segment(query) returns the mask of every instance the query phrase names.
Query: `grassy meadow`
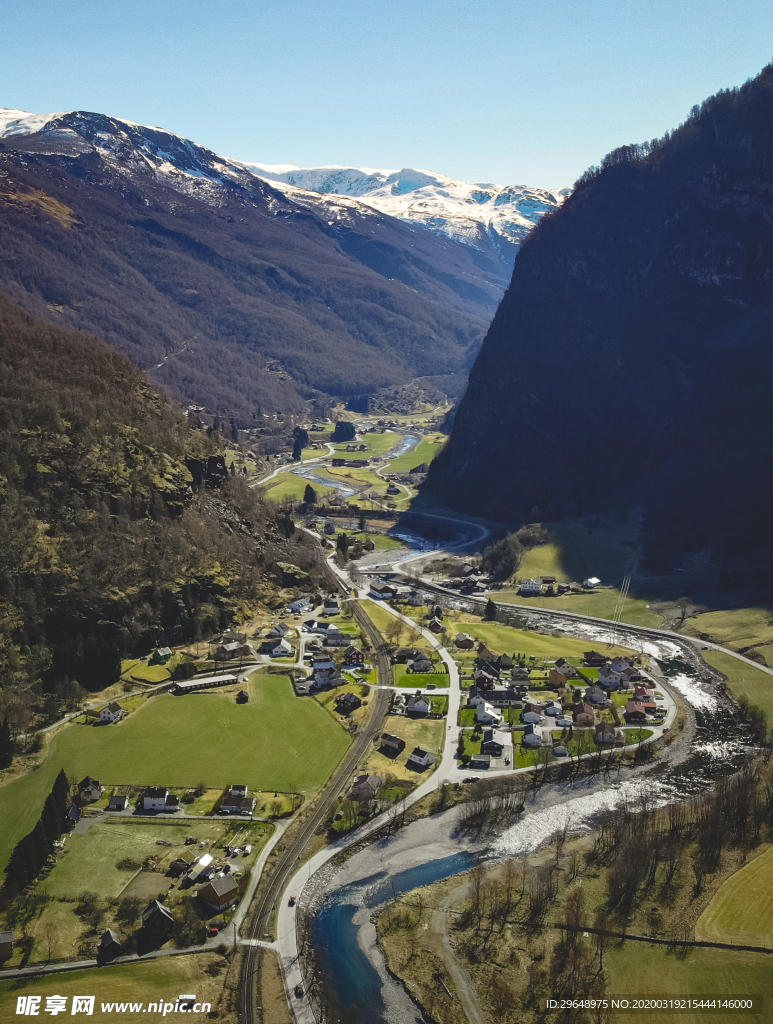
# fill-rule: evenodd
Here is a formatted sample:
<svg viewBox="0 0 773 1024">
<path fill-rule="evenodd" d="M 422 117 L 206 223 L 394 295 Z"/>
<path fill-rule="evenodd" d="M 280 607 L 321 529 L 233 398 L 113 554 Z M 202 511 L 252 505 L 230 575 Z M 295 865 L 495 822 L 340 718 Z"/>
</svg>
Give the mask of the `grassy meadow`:
<svg viewBox="0 0 773 1024">
<path fill-rule="evenodd" d="M 406 741 L 406 748 L 394 759 L 383 754 L 377 747 L 373 747 L 361 769 L 364 773 L 384 775 L 390 773 L 398 779 L 408 779 L 419 782 L 435 769 L 442 752 L 447 724 L 444 719 L 424 721 L 405 716 L 391 715 L 385 719 L 383 731 L 396 735 Z M 437 759 L 433 767 L 422 773 L 418 773 L 404 766 L 407 758 L 416 745 L 435 754 Z"/>
<path fill-rule="evenodd" d="M 773 847 L 729 877 L 718 890 L 696 924 L 695 939 L 734 944 L 773 947 Z"/>
<path fill-rule="evenodd" d="M 449 632 L 463 632 L 485 642 L 487 646 L 499 653 L 522 653 L 539 660 L 544 659 L 552 662 L 559 657 L 570 659 L 582 658 L 583 652 L 594 646 L 590 641 L 563 637 L 546 636 L 532 631 L 524 631 L 499 623 L 482 622 L 480 617 L 463 614 L 450 627 Z M 632 653 L 629 649 L 617 646 L 609 647 L 604 645 L 604 653 L 611 657 L 618 655 L 627 655 Z"/>
<path fill-rule="evenodd" d="M 746 697 L 750 703 L 760 708 L 766 716 L 769 723 L 773 723 L 773 675 L 722 652 L 707 650 L 701 652 L 702 657 L 711 665 L 726 675 L 728 679 L 728 687 L 736 698 Z"/>
<path fill-rule="evenodd" d="M 773 664 L 773 609 L 766 607 L 751 607 L 707 612 L 689 619 L 685 622 L 682 632 L 739 650 L 757 644 L 772 644 L 758 649 L 769 665 Z"/>
<path fill-rule="evenodd" d="M 228 693 L 201 692 L 179 697 L 164 693 L 149 699 L 141 707 L 118 725 L 100 726 L 68 724 L 55 731 L 48 740 L 40 769 L 0 786 L 0 813 L 6 825 L 0 832 L 0 866 L 4 866 L 16 842 L 34 827 L 45 799 L 60 768 L 78 779 L 89 773 L 104 785 L 166 785 L 172 788 L 195 785 L 200 781 L 221 789 L 233 783 L 243 783 L 255 790 L 294 790 L 308 795 L 317 792 L 332 773 L 352 739 L 316 702 L 295 697 L 289 680 L 284 676 L 255 673 L 249 680 L 250 703 L 238 706 Z"/>
<path fill-rule="evenodd" d="M 429 464 L 442 448 L 446 439 L 445 435 L 439 433 L 433 435 L 425 436 L 413 450 L 400 456 L 388 463 L 387 468 L 389 472 L 406 473 L 416 466 L 425 463 Z"/>
<path fill-rule="evenodd" d="M 0 1012 L 9 1022 L 15 1015 L 17 995 L 41 995 L 44 1008 L 46 996 L 57 994 L 68 997 L 67 1020 L 70 1016 L 71 996 L 87 993 L 96 997 L 95 1010 L 91 1020 L 100 1022 L 116 1018 L 124 1024 L 147 1024 L 148 1020 L 159 1019 L 161 1015 L 148 1017 L 148 1013 L 127 1011 L 120 1014 L 102 1014 L 101 1002 L 151 1002 L 160 1000 L 173 1003 L 180 993 L 195 993 L 200 1002 L 210 1002 L 215 1012 L 223 989 L 223 977 L 228 964 L 215 951 L 154 959 L 146 962 L 104 966 L 97 970 L 86 970 L 0 981 Z"/>
</svg>

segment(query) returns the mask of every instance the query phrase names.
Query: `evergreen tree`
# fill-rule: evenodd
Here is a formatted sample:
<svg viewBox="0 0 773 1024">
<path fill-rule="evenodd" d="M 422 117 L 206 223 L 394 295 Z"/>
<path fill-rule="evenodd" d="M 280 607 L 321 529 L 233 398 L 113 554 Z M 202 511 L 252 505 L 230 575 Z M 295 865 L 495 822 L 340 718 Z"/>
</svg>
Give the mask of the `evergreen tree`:
<svg viewBox="0 0 773 1024">
<path fill-rule="evenodd" d="M 239 433 L 237 428 L 233 419 L 231 421 L 231 440 L 238 444 L 239 438 Z"/>
<path fill-rule="evenodd" d="M 497 616 L 497 611 L 496 604 L 490 599 L 488 599 L 485 607 L 483 619 L 487 621 L 495 621 Z"/>
<path fill-rule="evenodd" d="M 345 560 L 348 556 L 349 544 L 349 537 L 344 533 L 342 532 L 338 534 L 336 545 L 336 547 Z"/>
<path fill-rule="evenodd" d="M 303 499 L 305 503 L 311 505 L 316 504 L 318 499 L 317 494 L 315 490 L 311 485 L 312 484 L 307 484 L 304 491 L 304 495 Z"/>
<path fill-rule="evenodd" d="M 12 739 L 10 726 L 5 718 L 0 725 L 0 769 L 6 768 L 10 766 L 14 755 L 15 745 Z"/>
</svg>

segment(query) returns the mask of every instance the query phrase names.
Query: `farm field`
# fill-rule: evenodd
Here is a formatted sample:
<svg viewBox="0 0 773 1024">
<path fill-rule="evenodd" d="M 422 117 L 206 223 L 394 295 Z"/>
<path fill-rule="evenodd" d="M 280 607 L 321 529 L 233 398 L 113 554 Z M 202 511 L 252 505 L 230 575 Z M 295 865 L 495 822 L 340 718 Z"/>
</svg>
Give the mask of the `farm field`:
<svg viewBox="0 0 773 1024">
<path fill-rule="evenodd" d="M 102 1022 L 114 1016 L 124 1024 L 146 1024 L 155 1017 L 144 1012 L 127 1011 L 120 1014 L 102 1014 L 101 1002 L 136 1002 L 144 999 L 146 1003 L 161 999 L 173 1002 L 180 993 L 195 992 L 200 1002 L 210 1002 L 214 1011 L 217 1007 L 223 988 L 223 975 L 227 966 L 221 956 L 213 951 L 151 960 L 146 962 L 104 966 L 97 970 L 87 970 L 0 981 L 0 1006 L 7 1020 L 13 1019 L 18 995 L 40 995 L 45 1006 L 45 996 L 57 994 L 68 998 L 67 1019 L 71 1019 L 71 996 L 86 993 L 96 996 L 95 1013 L 90 1020 Z"/>
<path fill-rule="evenodd" d="M 104 785 L 140 785 L 195 786 L 199 780 L 214 788 L 223 788 L 238 781 L 255 790 L 297 791 L 309 795 L 317 792 L 334 770 L 352 739 L 316 702 L 295 697 L 289 680 L 285 676 L 253 673 L 246 687 L 250 693 L 250 703 L 238 706 L 227 694 L 201 692 L 179 697 L 164 693 L 145 702 L 144 706 L 116 726 L 65 725 L 49 739 L 40 769 L 0 787 L 0 813 L 7 824 L 0 833 L 0 866 L 4 866 L 16 842 L 34 826 L 57 772 L 63 768 L 69 777 L 90 774 Z"/>
<path fill-rule="evenodd" d="M 547 636 L 530 631 L 524 631 L 499 623 L 482 622 L 479 616 L 463 614 L 449 627 L 456 632 L 464 632 L 483 641 L 498 653 L 520 653 L 551 661 L 559 657 L 570 659 L 581 659 L 583 652 L 593 646 L 590 641 L 563 637 L 555 637 Z M 603 651 L 610 656 L 631 654 L 629 649 L 616 646 L 609 648 L 605 646 Z"/>
<path fill-rule="evenodd" d="M 319 498 L 329 495 L 335 491 L 335 487 L 329 487 L 288 472 L 279 475 L 272 480 L 262 489 L 266 497 L 277 502 L 290 498 L 297 501 L 302 500 L 306 485 L 311 483 Z"/>
<path fill-rule="evenodd" d="M 408 673 L 406 665 L 398 664 L 393 667 L 394 682 L 396 686 L 412 689 L 423 689 L 429 684 L 434 684 L 438 689 L 450 687 L 449 676 L 446 672 L 428 673 Z"/>
<path fill-rule="evenodd" d="M 705 660 L 728 677 L 728 686 L 736 698 L 744 696 L 763 711 L 769 722 L 773 722 L 773 676 L 763 671 L 722 652 L 708 650 L 700 653 Z"/>
<path fill-rule="evenodd" d="M 30 959 L 39 960 L 47 958 L 47 929 L 53 928 L 51 957 L 67 959 L 75 957 L 81 944 L 92 939 L 88 923 L 75 914 L 74 899 L 84 892 L 94 892 L 111 906 L 99 928 L 112 927 L 121 932 L 126 930 L 114 918 L 119 898 L 136 897 L 143 907 L 152 898 L 171 889 L 175 882 L 166 873 L 171 862 L 183 855 L 189 862 L 204 850 L 198 845 L 185 847 L 185 837 L 191 835 L 207 843 L 206 851 L 217 857 L 223 855 L 224 844 L 239 836 L 239 844 L 252 843 L 251 856 L 238 858 L 243 871 L 252 866 L 274 829 L 273 825 L 260 822 L 249 823 L 216 819 L 203 823 L 187 821 L 173 825 L 148 819 L 114 821 L 94 823 L 86 833 L 69 835 L 50 874 L 39 883 L 35 891 L 46 899 L 32 920 L 27 921 L 25 931 L 35 942 Z M 139 866 L 150 857 L 156 858 L 157 870 L 139 871 Z M 180 900 L 176 891 L 166 899 L 170 908 Z M 15 952 L 14 964 L 22 957 L 20 949 Z"/>
<path fill-rule="evenodd" d="M 685 953 L 668 951 L 668 947 L 629 942 L 621 946 L 612 943 L 604 958 L 608 993 L 615 995 L 629 995 L 659 997 L 716 996 L 742 997 L 752 994 L 764 997 L 766 1011 L 773 1000 L 773 973 L 770 969 L 770 957 L 766 955 L 698 947 L 691 948 Z M 682 1024 L 705 1024 L 706 1012 L 663 1013 L 649 1011 L 643 1015 L 651 1024 L 672 1024 L 676 1019 Z M 708 1015 L 715 1024 L 728 1024 L 739 1019 L 738 1012 L 713 1012 Z M 769 1019 L 766 1014 L 743 1014 L 741 1019 L 758 1022 Z"/>
<path fill-rule="evenodd" d="M 351 468 L 346 466 L 340 467 L 325 466 L 324 476 L 337 479 L 352 486 L 352 487 L 374 489 L 382 492 L 386 485 L 385 481 L 378 476 L 374 471 L 364 467 Z"/>
<path fill-rule="evenodd" d="M 523 604 L 529 607 L 539 607 L 559 611 L 569 611 L 591 616 L 608 619 L 614 618 L 619 594 L 618 589 L 602 589 L 581 594 L 564 595 L 553 597 L 525 597 L 514 591 L 493 592 L 492 596 L 499 602 L 515 604 Z M 621 616 L 622 621 L 635 625 L 648 626 L 659 628 L 663 626 L 663 617 L 650 609 L 647 600 L 627 597 Z M 534 576 L 551 574 L 549 569 L 544 572 L 534 572 Z M 526 575 L 520 569 L 519 576 Z"/>
<path fill-rule="evenodd" d="M 371 619 L 381 634 L 385 636 L 389 626 L 395 622 L 396 618 L 388 609 L 378 602 L 367 599 L 361 602 L 364 611 Z M 427 640 L 418 633 L 407 640 L 409 626 L 406 625 L 403 638 L 400 643 L 409 643 L 419 649 L 430 650 L 431 646 Z"/>
<path fill-rule="evenodd" d="M 389 462 L 386 467 L 387 472 L 405 473 L 423 463 L 430 463 L 442 448 L 446 439 L 445 435 L 439 433 L 423 438 L 413 450 L 400 456 L 396 459 Z M 436 443 L 437 439 L 441 443 Z"/>
<path fill-rule="evenodd" d="M 756 644 L 772 644 L 758 648 L 758 652 L 766 658 L 768 665 L 773 664 L 773 609 L 766 607 L 755 607 L 707 612 L 689 619 L 684 624 L 682 632 L 705 639 L 735 649 L 739 649 Z"/>
<path fill-rule="evenodd" d="M 375 533 L 363 533 L 359 532 L 349 533 L 345 531 L 353 543 L 357 541 L 364 543 L 367 540 L 372 541 L 376 550 L 389 550 L 404 546 L 403 542 L 397 538 L 385 534 Z"/>
<path fill-rule="evenodd" d="M 387 431 L 383 433 L 367 433 L 361 435 L 361 439 L 351 443 L 368 445 L 368 450 L 364 452 L 346 452 L 347 443 L 336 444 L 335 458 L 343 458 L 347 460 L 369 458 L 375 455 L 381 455 L 395 446 L 401 436 L 393 431 Z"/>
<path fill-rule="evenodd" d="M 773 947 L 773 847 L 736 872 L 724 882 L 698 920 L 695 931 L 695 939 L 735 944 Z"/>
<path fill-rule="evenodd" d="M 426 778 L 437 765 L 437 760 L 433 767 L 422 773 L 418 773 L 405 767 L 405 761 L 413 749 L 418 746 L 435 754 L 438 760 L 442 751 L 446 727 L 445 719 L 424 721 L 400 715 L 389 715 L 385 720 L 383 730 L 406 740 L 406 748 L 394 759 L 382 753 L 374 746 L 361 769 L 365 773 L 383 775 L 390 773 L 398 779 L 419 782 Z"/>
</svg>

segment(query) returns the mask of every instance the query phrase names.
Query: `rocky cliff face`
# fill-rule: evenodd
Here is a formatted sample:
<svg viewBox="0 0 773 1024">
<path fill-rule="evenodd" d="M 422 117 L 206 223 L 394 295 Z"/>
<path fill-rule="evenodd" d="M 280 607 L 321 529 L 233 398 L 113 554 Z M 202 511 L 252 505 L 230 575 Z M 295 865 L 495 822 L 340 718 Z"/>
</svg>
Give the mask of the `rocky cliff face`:
<svg viewBox="0 0 773 1024">
<path fill-rule="evenodd" d="M 506 520 L 581 514 L 645 500 L 651 554 L 660 559 L 712 544 L 742 552 L 769 544 L 763 511 L 771 489 L 759 459 L 773 440 L 769 388 L 773 344 L 773 66 L 741 88 L 719 94 L 693 110 L 684 125 L 660 141 L 618 150 L 585 175 L 563 207 L 545 218 L 521 249 L 511 281 L 477 359 L 447 447 L 431 469 L 429 486 L 451 505 Z"/>
</svg>

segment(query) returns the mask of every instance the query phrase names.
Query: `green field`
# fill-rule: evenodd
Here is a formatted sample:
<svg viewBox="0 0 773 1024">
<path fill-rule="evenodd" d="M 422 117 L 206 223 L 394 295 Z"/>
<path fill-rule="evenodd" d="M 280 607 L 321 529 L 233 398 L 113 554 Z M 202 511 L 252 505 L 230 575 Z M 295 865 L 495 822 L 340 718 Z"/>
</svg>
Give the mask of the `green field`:
<svg viewBox="0 0 773 1024">
<path fill-rule="evenodd" d="M 44 1014 L 45 997 L 56 994 L 68 997 L 67 1019 L 71 1019 L 71 996 L 85 993 L 96 997 L 94 1014 L 90 1018 L 85 1014 L 78 1016 L 101 1024 L 114 1018 L 126 1024 L 142 1024 L 161 1019 L 161 1015 L 131 1012 L 106 1014 L 101 1011 L 101 1002 L 151 1002 L 160 1000 L 173 1003 L 180 993 L 195 993 L 201 1002 L 209 1001 L 215 1009 L 223 983 L 223 958 L 213 952 L 155 959 L 140 963 L 104 966 L 96 970 L 84 970 L 0 981 L 0 1012 L 8 1022 L 15 1017 L 17 995 L 34 995 L 43 997 L 39 1019 L 59 1019 Z M 219 968 L 211 974 L 205 970 L 211 964 L 218 964 Z"/>
<path fill-rule="evenodd" d="M 449 676 L 446 672 L 430 673 L 407 673 L 407 665 L 397 664 L 393 668 L 395 686 L 413 689 L 423 689 L 429 684 L 434 684 L 438 689 L 449 688 Z"/>
<path fill-rule="evenodd" d="M 682 632 L 708 640 L 735 649 L 747 647 L 756 644 L 772 644 L 759 648 L 759 653 L 765 656 L 769 665 L 773 660 L 773 609 L 766 607 L 754 607 L 708 612 L 689 619 L 685 622 Z"/>
<path fill-rule="evenodd" d="M 750 703 L 760 708 L 764 712 L 769 723 L 773 723 L 773 675 L 722 652 L 708 650 L 701 652 L 703 659 L 728 677 L 728 686 L 736 698 L 745 696 Z"/>
<path fill-rule="evenodd" d="M 398 539 L 385 534 L 375 533 L 362 533 L 358 532 L 350 533 L 346 532 L 352 543 L 358 541 L 363 543 L 367 540 L 372 541 L 376 550 L 388 550 L 404 546 L 402 541 Z"/>
<path fill-rule="evenodd" d="M 761 1014 L 739 1014 L 735 1012 L 647 1012 L 643 1014 L 620 1014 L 611 1018 L 616 1022 L 642 1019 L 653 1024 L 705 1024 L 706 1019 L 719 1024 L 728 1024 L 741 1020 L 758 1023 L 770 1019 L 770 1008 L 773 1004 L 773 974 L 770 955 L 694 947 L 683 953 L 669 952 L 668 947 L 629 941 L 620 947 L 615 941 L 604 955 L 604 966 L 607 977 L 607 991 L 610 995 L 662 997 L 694 997 L 718 995 L 733 997 L 764 996 L 765 1012 Z"/>
<path fill-rule="evenodd" d="M 353 487 L 359 487 L 376 490 L 382 493 L 388 484 L 371 469 L 357 467 L 353 468 L 325 466 L 324 475 L 333 478 L 343 481 Z"/>
<path fill-rule="evenodd" d="M 362 443 L 368 445 L 368 450 L 364 452 L 346 452 L 346 444 L 336 445 L 335 458 L 342 458 L 347 460 L 369 458 L 375 455 L 381 455 L 393 448 L 398 441 L 400 436 L 392 430 L 384 433 L 369 433 L 361 435 L 361 441 L 351 442 L 358 445 Z"/>
<path fill-rule="evenodd" d="M 506 591 L 494 594 L 495 600 L 506 603 L 523 604 L 527 607 L 541 607 L 559 611 L 569 611 L 605 619 L 611 619 L 615 617 L 619 591 L 615 589 L 602 589 L 581 594 L 564 595 L 553 597 L 525 597 L 514 591 Z M 622 621 L 637 625 L 659 628 L 663 627 L 663 617 L 650 610 L 647 600 L 628 597 L 625 602 L 621 617 Z M 534 576 L 556 574 L 549 570 L 533 572 Z M 519 576 L 527 575 L 520 569 Z M 531 550 L 540 551 L 544 549 L 539 548 Z"/>
<path fill-rule="evenodd" d="M 723 883 L 697 922 L 695 931 L 696 939 L 735 944 L 773 947 L 773 847 L 735 873 Z"/>
<path fill-rule="evenodd" d="M 306 486 L 310 483 L 318 495 L 318 499 L 335 492 L 336 488 L 326 486 L 313 481 L 309 481 L 304 478 L 289 472 L 279 475 L 269 482 L 263 490 L 266 497 L 278 502 L 288 497 L 297 501 L 302 500 Z"/>
<path fill-rule="evenodd" d="M 473 617 L 462 615 L 459 621 L 452 626 L 458 632 L 464 632 L 484 642 L 498 653 L 519 653 L 550 661 L 560 657 L 571 659 L 581 659 L 584 651 L 600 644 L 572 638 L 547 636 L 530 631 L 524 631 L 499 623 L 467 622 Z M 620 654 L 631 654 L 629 650 L 623 647 L 602 645 L 604 653 L 611 657 Z"/>
<path fill-rule="evenodd" d="M 437 433 L 423 438 L 413 450 L 387 463 L 386 468 L 387 472 L 406 473 L 418 465 L 431 462 L 442 448 L 446 439 L 445 435 Z M 434 443 L 438 439 L 442 443 Z"/>
<path fill-rule="evenodd" d="M 351 742 L 350 736 L 315 702 L 296 698 L 287 677 L 255 673 L 246 687 L 250 693 L 250 703 L 238 706 L 230 694 L 199 692 L 179 698 L 166 693 L 153 697 L 120 724 L 113 726 L 67 725 L 57 730 L 47 745 L 45 759 L 38 770 L 0 787 L 0 815 L 6 824 L 0 832 L 0 865 L 4 866 L 16 842 L 34 826 L 57 772 L 63 768 L 69 777 L 90 774 L 104 785 L 165 785 L 171 788 L 194 786 L 201 780 L 213 788 L 224 788 L 233 783 L 247 784 L 252 790 L 295 790 L 308 795 L 317 792 L 333 771 Z"/>
<path fill-rule="evenodd" d="M 385 636 L 390 625 L 395 621 L 396 617 L 383 604 L 367 599 L 362 602 L 363 609 L 373 622 L 378 630 Z M 420 634 L 416 633 L 409 635 L 410 627 L 405 623 L 405 628 L 400 640 L 401 645 L 409 644 L 417 649 L 430 650 L 432 645 Z"/>
</svg>

